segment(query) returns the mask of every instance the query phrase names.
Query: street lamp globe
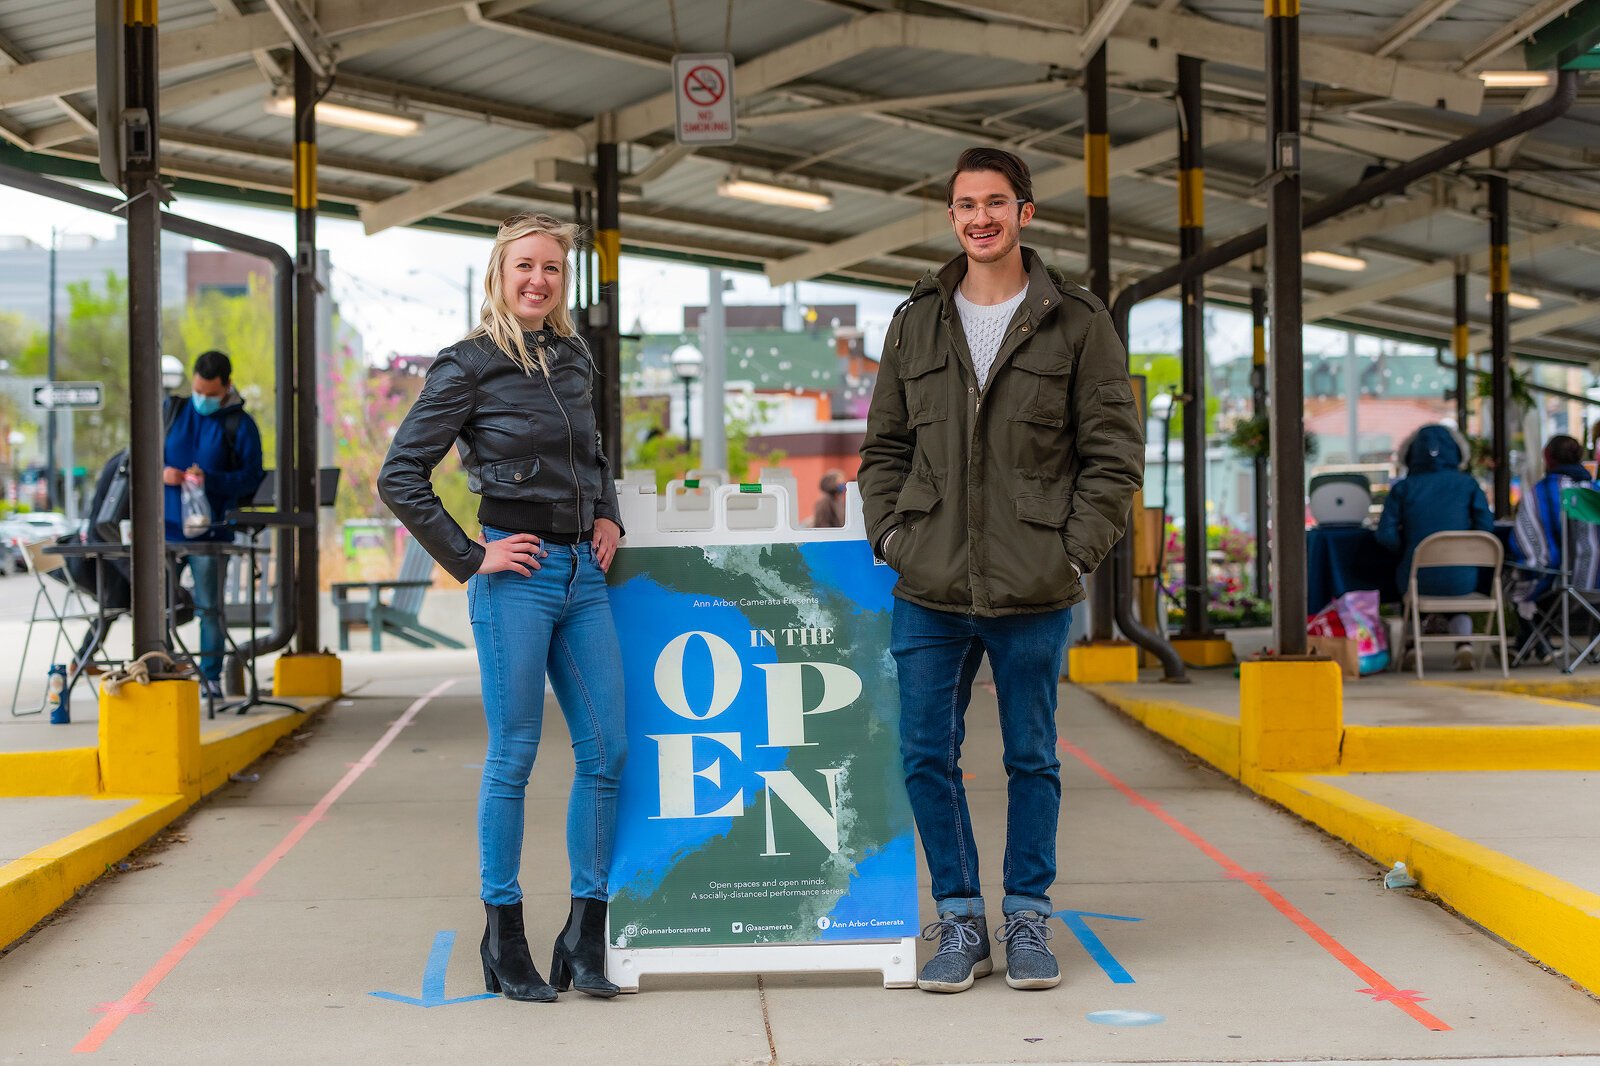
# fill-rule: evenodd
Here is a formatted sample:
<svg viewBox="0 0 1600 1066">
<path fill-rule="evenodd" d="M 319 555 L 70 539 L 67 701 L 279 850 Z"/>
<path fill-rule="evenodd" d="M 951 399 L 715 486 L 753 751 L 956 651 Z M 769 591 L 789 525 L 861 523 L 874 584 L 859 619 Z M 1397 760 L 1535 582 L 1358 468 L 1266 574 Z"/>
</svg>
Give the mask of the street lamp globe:
<svg viewBox="0 0 1600 1066">
<path fill-rule="evenodd" d="M 671 353 L 670 360 L 675 375 L 686 382 L 700 378 L 704 357 L 698 348 L 690 344 L 682 344 Z"/>
<path fill-rule="evenodd" d="M 168 354 L 163 354 L 161 361 L 161 377 L 163 389 L 168 392 L 173 392 L 182 386 L 185 376 L 185 368 L 182 360 L 175 356 Z"/>
</svg>

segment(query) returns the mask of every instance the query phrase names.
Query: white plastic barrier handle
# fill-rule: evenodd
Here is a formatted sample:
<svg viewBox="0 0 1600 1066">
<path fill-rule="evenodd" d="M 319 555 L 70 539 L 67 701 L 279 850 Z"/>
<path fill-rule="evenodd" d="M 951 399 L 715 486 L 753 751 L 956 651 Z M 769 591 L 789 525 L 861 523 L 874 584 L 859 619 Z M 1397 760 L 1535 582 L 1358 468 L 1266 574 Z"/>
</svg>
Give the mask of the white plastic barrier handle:
<svg viewBox="0 0 1600 1066">
<path fill-rule="evenodd" d="M 797 531 L 790 518 L 789 492 L 785 486 L 761 484 L 758 492 L 746 492 L 738 483 L 717 486 L 712 503 L 713 519 L 713 530 L 720 533 L 730 532 L 728 520 L 728 501 L 735 497 L 765 496 L 774 499 L 776 510 L 775 522 L 770 528 L 762 527 L 760 531 L 778 533 L 793 533 Z M 740 532 L 751 532 L 746 526 Z"/>
</svg>

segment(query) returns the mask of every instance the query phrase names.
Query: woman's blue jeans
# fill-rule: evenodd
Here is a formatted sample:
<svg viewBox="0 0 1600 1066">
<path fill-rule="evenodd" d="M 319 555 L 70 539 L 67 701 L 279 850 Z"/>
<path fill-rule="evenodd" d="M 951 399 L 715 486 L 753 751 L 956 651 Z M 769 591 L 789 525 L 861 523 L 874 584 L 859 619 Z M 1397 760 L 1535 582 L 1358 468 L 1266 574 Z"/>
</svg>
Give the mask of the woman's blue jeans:
<svg viewBox="0 0 1600 1066">
<path fill-rule="evenodd" d="M 897 598 L 893 604 L 891 650 L 897 664 L 901 702 L 901 750 L 909 798 L 926 858 L 937 912 L 979 917 L 985 913 L 979 874 L 979 859 L 959 760 L 973 681 L 983 654 L 989 654 L 996 689 L 1008 798 L 1003 872 L 1005 916 L 1027 909 L 1050 915 L 1049 890 L 1056 877 L 1056 839 L 1061 793 L 1055 717 L 1061 660 L 1070 625 L 1070 609 L 995 617 L 932 610 Z"/>
<path fill-rule="evenodd" d="M 605 577 L 588 543 L 572 546 L 549 544 L 541 568 L 526 576 L 510 571 L 470 577 L 468 584 L 469 612 L 478 654 L 488 737 L 479 801 L 481 895 L 488 904 L 509 905 L 523 898 L 518 876 L 522 851 L 526 788 L 540 742 L 547 674 L 569 726 L 576 762 L 566 819 L 572 896 L 606 901 L 621 771 L 626 753 L 621 652 L 611 613 Z M 486 540 L 500 540 L 508 533 L 485 527 Z"/>
</svg>

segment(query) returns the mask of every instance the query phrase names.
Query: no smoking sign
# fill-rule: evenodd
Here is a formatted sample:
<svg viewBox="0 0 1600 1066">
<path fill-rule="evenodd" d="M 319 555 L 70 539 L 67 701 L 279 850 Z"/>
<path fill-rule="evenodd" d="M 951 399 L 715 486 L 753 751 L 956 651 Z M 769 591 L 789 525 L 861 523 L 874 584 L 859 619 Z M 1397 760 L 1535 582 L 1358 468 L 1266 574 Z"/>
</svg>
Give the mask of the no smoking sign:
<svg viewBox="0 0 1600 1066">
<path fill-rule="evenodd" d="M 734 144 L 737 139 L 733 108 L 733 57 L 725 53 L 708 54 L 682 54 L 674 56 L 672 65 L 676 108 L 675 136 L 678 144 L 698 146 Z"/>
</svg>

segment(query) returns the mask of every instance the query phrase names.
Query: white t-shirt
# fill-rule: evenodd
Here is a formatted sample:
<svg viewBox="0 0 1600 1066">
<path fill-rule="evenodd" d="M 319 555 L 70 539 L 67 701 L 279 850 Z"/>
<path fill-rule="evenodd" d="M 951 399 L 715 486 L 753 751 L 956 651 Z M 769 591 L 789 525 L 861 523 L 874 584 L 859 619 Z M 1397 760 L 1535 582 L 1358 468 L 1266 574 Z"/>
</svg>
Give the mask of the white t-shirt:
<svg viewBox="0 0 1600 1066">
<path fill-rule="evenodd" d="M 1002 303 L 990 305 L 976 304 L 967 299 L 958 287 L 955 293 L 955 300 L 980 387 L 986 386 L 988 376 L 1003 340 L 1013 314 L 1026 296 L 1027 284 L 1017 293 Z"/>
</svg>

